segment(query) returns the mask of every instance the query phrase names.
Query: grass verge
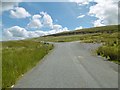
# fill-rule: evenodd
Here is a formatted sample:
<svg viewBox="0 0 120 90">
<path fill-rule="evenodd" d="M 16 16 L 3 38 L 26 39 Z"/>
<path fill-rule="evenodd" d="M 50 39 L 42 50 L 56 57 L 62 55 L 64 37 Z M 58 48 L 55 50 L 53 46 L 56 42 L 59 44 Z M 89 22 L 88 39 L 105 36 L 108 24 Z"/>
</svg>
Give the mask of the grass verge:
<svg viewBox="0 0 120 90">
<path fill-rule="evenodd" d="M 107 58 L 109 61 L 112 61 L 118 64 L 120 64 L 120 57 L 118 53 L 119 48 L 118 50 L 119 46 L 114 45 L 116 46 L 104 45 L 100 47 L 97 49 L 97 54 Z"/>
<path fill-rule="evenodd" d="M 99 34 L 95 34 L 87 35 L 83 37 L 82 37 L 81 41 L 87 43 L 102 43 L 103 45 L 99 47 L 96 51 L 97 55 L 99 55 L 103 57 L 106 57 L 107 60 L 112 61 L 118 64 L 120 64 L 120 60 L 119 49 L 120 48 L 118 35 L 119 31 L 118 33 L 110 33 L 112 34 L 104 33 L 100 34 L 99 32 Z"/>
<path fill-rule="evenodd" d="M 2 45 L 3 45 L 2 52 L 2 88 L 8 88 L 13 85 L 15 84 L 16 80 L 18 80 L 20 76 L 36 65 L 47 53 L 48 55 L 48 53 L 52 48 L 53 50 L 53 45 L 49 44 L 46 44 L 39 42 L 28 40 L 24 40 L 19 41 L 13 41 L 3 42 Z"/>
<path fill-rule="evenodd" d="M 104 45 L 100 47 L 99 47 L 97 51 L 96 52 L 97 54 L 107 58 L 109 60 L 119 64 L 120 62 L 120 58 L 118 54 L 119 50 L 118 52 L 120 45 L 118 43 L 119 40 L 118 35 L 119 32 L 116 32 L 112 33 L 98 33 L 84 34 L 76 35 L 60 36 L 52 36 L 37 38 L 32 39 L 38 41 L 42 40 L 52 42 L 67 42 L 76 41 L 80 41 L 86 43 L 101 43 Z"/>
</svg>

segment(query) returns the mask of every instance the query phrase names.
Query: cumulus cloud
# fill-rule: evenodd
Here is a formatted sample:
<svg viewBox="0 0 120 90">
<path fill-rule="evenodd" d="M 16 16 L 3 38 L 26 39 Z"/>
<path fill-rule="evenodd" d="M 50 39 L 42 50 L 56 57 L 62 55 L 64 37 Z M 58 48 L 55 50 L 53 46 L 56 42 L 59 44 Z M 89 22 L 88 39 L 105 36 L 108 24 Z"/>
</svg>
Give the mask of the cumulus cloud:
<svg viewBox="0 0 120 90">
<path fill-rule="evenodd" d="M 60 25 L 56 24 L 53 23 L 53 20 L 51 16 L 45 12 L 40 12 L 40 14 L 33 15 L 31 20 L 30 21 L 27 26 L 29 28 L 38 28 L 36 29 L 47 28 L 53 30 L 63 29 L 64 28 Z"/>
<path fill-rule="evenodd" d="M 65 32 L 69 31 L 67 27 L 59 29 L 54 29 L 47 32 L 46 33 L 47 35 L 52 34 L 60 33 L 61 32 Z"/>
<path fill-rule="evenodd" d="M 85 15 L 81 15 L 77 17 L 78 19 L 81 18 L 85 17 Z"/>
<path fill-rule="evenodd" d="M 18 26 L 14 26 L 9 28 L 8 28 L 3 31 L 3 39 L 6 40 L 16 40 L 28 38 L 41 36 L 45 35 L 45 32 L 38 30 L 40 31 L 29 31 L 24 28 Z"/>
<path fill-rule="evenodd" d="M 28 23 L 27 27 L 34 28 L 41 28 L 42 26 L 42 24 L 40 20 L 41 16 L 37 14 L 35 15 L 33 15 L 31 20 L 29 24 Z"/>
<path fill-rule="evenodd" d="M 28 25 L 28 27 L 35 28 L 41 28 L 42 26 L 42 25 L 39 19 L 35 19 L 31 20 L 31 21 Z"/>
<path fill-rule="evenodd" d="M 18 26 L 14 26 L 3 30 L 3 40 L 17 40 L 29 38 L 37 37 L 46 35 L 58 33 L 66 31 L 69 31 L 68 28 L 64 27 L 66 28 L 63 28 L 58 25 L 56 25 L 55 28 L 49 31 L 36 30 L 34 31 L 29 31 L 24 28 Z M 56 28 L 58 29 L 55 29 Z"/>
<path fill-rule="evenodd" d="M 1 12 L 5 11 L 15 8 L 13 7 L 18 5 L 18 3 L 8 2 L 2 2 L 1 4 L 0 2 L 0 7 L 3 7 L 0 9 L 0 13 L 3 13 Z"/>
<path fill-rule="evenodd" d="M 99 20 L 94 21 L 93 23 L 95 27 L 100 26 L 105 26 L 104 23 L 103 21 L 102 23 L 102 21 L 98 19 Z"/>
<path fill-rule="evenodd" d="M 15 7 L 14 9 L 10 11 L 11 16 L 14 18 L 23 18 L 30 17 L 31 16 L 29 12 L 28 12 L 22 7 Z"/>
<path fill-rule="evenodd" d="M 109 25 L 118 24 L 118 4 L 119 0 L 68 0 L 71 2 L 75 2 L 79 5 L 85 5 L 90 3 L 91 2 L 96 2 L 96 4 L 90 7 L 90 9 L 88 15 L 92 16 L 97 18 L 96 22 L 95 20 L 93 24 L 95 25 L 93 26 L 98 26 Z M 78 16 L 77 18 L 79 18 Z M 120 15 L 120 12 L 119 13 Z"/>
<path fill-rule="evenodd" d="M 35 15 L 33 15 L 32 19 L 37 19 L 41 18 L 41 15 L 37 14 Z"/>
<path fill-rule="evenodd" d="M 64 27 L 64 29 L 61 25 L 55 24 L 54 26 L 53 24 L 53 29 L 47 32 L 48 36 L 49 34 L 53 34 L 63 32 L 69 31 L 67 27 Z"/>
<path fill-rule="evenodd" d="M 89 15 L 95 16 L 95 17 L 99 19 L 94 22 L 94 26 L 108 25 L 117 24 L 118 24 L 118 2 L 117 4 L 118 0 L 95 0 L 93 1 L 97 3 L 97 4 L 93 6 L 90 7 Z"/>
<path fill-rule="evenodd" d="M 54 26 L 53 24 L 53 29 L 57 30 L 62 28 L 62 26 L 57 24 L 55 24 Z"/>
<path fill-rule="evenodd" d="M 53 28 L 53 21 L 51 16 L 45 12 L 40 12 L 40 13 L 43 17 L 42 18 L 43 26 Z"/>
<path fill-rule="evenodd" d="M 36 14 L 32 16 L 29 23 L 28 23 L 26 28 L 23 28 L 19 26 L 14 26 L 3 30 L 3 40 L 17 40 L 29 38 L 37 37 L 46 35 L 58 33 L 66 31 L 69 31 L 67 27 L 62 27 L 62 26 L 58 24 L 54 24 L 53 21 L 52 17 L 48 14 L 45 12 L 41 12 L 38 14 Z M 24 14 L 20 15 L 22 16 L 17 16 L 18 12 L 20 14 L 21 12 L 16 10 L 11 10 L 12 15 L 13 14 L 14 14 L 14 17 L 19 18 L 23 18 L 23 17 L 25 18 Z M 30 13 L 25 13 L 27 14 L 26 17 L 31 15 L 28 14 Z M 33 28 L 35 29 L 31 31 L 26 29 L 33 29 Z M 47 30 L 43 31 L 45 30 L 43 29 L 47 29 L 46 28 L 50 30 L 45 31 Z M 12 11 L 14 11 L 14 13 L 12 13 Z M 20 6 L 19 8 L 21 8 Z M 18 7 L 17 8 L 18 10 Z"/>
<path fill-rule="evenodd" d="M 25 29 L 18 26 L 14 26 L 10 28 L 9 28 L 5 30 L 4 30 L 3 34 L 8 37 L 28 37 L 27 33 L 27 29 L 26 31 Z"/>
<path fill-rule="evenodd" d="M 51 16 L 45 12 L 40 12 L 40 14 L 33 15 L 32 18 L 27 26 L 27 27 L 32 28 L 40 28 L 38 29 L 42 28 L 46 28 L 53 29 L 53 27 L 55 27 L 53 23 L 53 20 Z"/>
<path fill-rule="evenodd" d="M 89 4 L 89 2 L 93 1 L 95 0 L 69 0 L 70 2 L 74 2 L 81 6 Z"/>
<path fill-rule="evenodd" d="M 75 30 L 82 29 L 84 28 L 81 26 L 78 27 L 76 27 Z"/>
<path fill-rule="evenodd" d="M 0 9 L 0 14 L 5 11 L 7 11 L 13 9 L 14 9 L 14 7 L 18 6 L 19 3 L 23 1 L 21 0 L 10 0 L 7 2 L 2 2 L 2 0 L 0 0 L 1 4 L 0 2 L 0 7 L 2 7 L 2 9 Z"/>
</svg>

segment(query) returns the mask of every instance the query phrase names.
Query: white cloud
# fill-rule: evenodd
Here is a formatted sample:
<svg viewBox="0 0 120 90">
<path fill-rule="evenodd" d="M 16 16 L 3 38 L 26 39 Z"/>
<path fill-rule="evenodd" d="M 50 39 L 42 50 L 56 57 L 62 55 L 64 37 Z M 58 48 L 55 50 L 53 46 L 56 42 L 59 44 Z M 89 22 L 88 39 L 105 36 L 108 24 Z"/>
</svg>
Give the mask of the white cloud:
<svg viewBox="0 0 120 90">
<path fill-rule="evenodd" d="M 31 16 L 29 12 L 28 12 L 22 7 L 15 7 L 14 9 L 10 11 L 11 16 L 14 18 L 23 18 L 30 17 Z"/>
<path fill-rule="evenodd" d="M 0 13 L 3 13 L 1 12 L 5 11 L 15 8 L 13 7 L 18 5 L 18 3 L 10 2 L 2 2 L 1 4 L 0 2 L 0 7 L 3 7 L 0 9 Z"/>
<path fill-rule="evenodd" d="M 109 25 L 118 24 L 118 4 L 119 0 L 68 0 L 71 2 L 75 2 L 79 5 L 85 5 L 90 3 L 91 2 L 96 2 L 97 4 L 90 7 L 90 10 L 88 15 L 94 16 L 95 17 L 99 19 L 95 21 L 94 22 L 94 26 Z M 119 13 L 120 15 L 120 12 Z"/>
<path fill-rule="evenodd" d="M 47 28 L 50 30 L 48 31 L 36 30 L 31 32 L 29 31 L 30 38 L 32 36 L 36 37 L 46 35 L 53 34 L 66 31 L 69 31 L 67 27 L 64 27 L 64 29 L 61 25 L 57 24 L 54 24 L 52 19 L 50 15 L 45 12 L 40 12 L 40 14 L 33 15 L 31 20 L 30 21 L 30 22 L 27 26 L 27 28 L 35 28 L 40 29 Z"/>
<path fill-rule="evenodd" d="M 43 26 L 53 28 L 53 22 L 52 17 L 45 12 L 40 12 L 40 13 L 43 17 L 42 16 Z"/>
<path fill-rule="evenodd" d="M 4 31 L 4 35 L 8 37 L 28 37 L 27 33 L 27 29 L 26 31 L 25 29 L 18 26 L 14 26 L 5 30 Z"/>
<path fill-rule="evenodd" d="M 34 15 L 33 15 L 31 20 L 30 21 L 30 22 L 27 26 L 27 27 L 32 28 L 41 28 L 43 26 L 40 20 L 41 16 L 38 14 Z"/>
<path fill-rule="evenodd" d="M 117 1 L 119 0 L 95 0 L 93 1 L 97 2 L 97 4 L 93 6 L 90 7 L 89 15 L 93 15 L 97 18 L 99 19 L 94 22 L 94 26 L 108 25 L 117 24 L 118 24 L 118 6 Z"/>
<path fill-rule="evenodd" d="M 105 26 L 103 22 L 102 21 L 98 19 L 99 20 L 94 21 L 93 23 L 95 27 L 100 26 Z"/>
<path fill-rule="evenodd" d="M 33 15 L 32 19 L 38 19 L 42 17 L 38 14 L 34 15 Z"/>
<path fill-rule="evenodd" d="M 66 32 L 70 30 L 66 27 L 64 27 L 61 32 Z"/>
<path fill-rule="evenodd" d="M 26 26 L 29 28 L 38 28 L 38 29 L 43 28 L 54 29 L 52 30 L 56 29 L 56 30 L 64 28 L 60 25 L 56 24 L 53 23 L 53 20 L 51 16 L 45 12 L 40 12 L 40 14 L 33 15 L 31 21 L 30 19 L 30 23 Z"/>
<path fill-rule="evenodd" d="M 3 32 L 3 40 L 16 40 L 28 38 L 36 37 L 45 35 L 45 32 L 38 30 L 40 31 L 28 31 L 24 28 L 18 26 L 15 26 L 11 27 L 7 29 L 6 28 Z"/>
<path fill-rule="evenodd" d="M 32 19 L 28 25 L 28 27 L 33 28 L 41 28 L 42 26 L 42 25 L 39 19 L 33 19 L 33 21 Z"/>
<path fill-rule="evenodd" d="M 13 9 L 14 9 L 15 6 L 18 6 L 19 3 L 23 1 L 21 0 L 10 0 L 7 2 L 2 2 L 2 0 L 0 0 L 0 7 L 2 7 L 2 9 L 0 9 L 0 14 L 5 11 L 7 11 Z"/>
<path fill-rule="evenodd" d="M 53 24 L 53 29 L 57 30 L 62 28 L 62 26 L 57 24 L 55 24 L 54 26 Z"/>
<path fill-rule="evenodd" d="M 95 0 L 69 0 L 70 2 L 74 2 L 81 6 L 84 5 L 90 4 L 88 3 Z"/>
<path fill-rule="evenodd" d="M 3 40 L 17 40 L 29 38 L 37 37 L 46 35 L 58 33 L 66 31 L 69 31 L 67 27 L 62 27 L 62 26 L 58 24 L 54 24 L 53 21 L 52 17 L 48 14 L 45 12 L 40 12 L 40 14 L 36 14 L 31 17 L 30 21 L 27 25 L 26 29 L 21 27 L 17 26 L 14 26 L 3 30 Z M 17 17 L 18 11 L 13 11 L 17 14 L 13 15 L 16 16 L 18 19 L 18 17 L 20 18 L 18 15 Z M 30 31 L 30 30 L 28 31 L 27 29 L 34 29 L 33 28 L 38 30 Z M 50 30 L 46 31 L 45 31 L 41 29 L 45 29 L 46 28 Z"/>
<path fill-rule="evenodd" d="M 53 29 L 49 31 L 35 30 L 37 31 L 29 31 L 24 28 L 18 26 L 14 26 L 6 29 L 4 29 L 3 34 L 3 40 L 17 40 L 29 38 L 37 37 L 46 35 L 58 33 L 66 31 L 69 31 L 68 28 L 65 27 L 65 28 L 60 27 L 59 25 L 55 25 L 55 28 L 59 28 L 57 29 Z"/>
<path fill-rule="evenodd" d="M 52 17 L 48 14 L 45 12 L 40 12 L 40 14 L 33 15 L 31 20 L 30 21 L 30 22 L 27 26 L 27 27 L 32 28 L 46 28 L 53 29 L 55 27 L 53 23 Z M 54 27 L 53 28 L 53 26 L 54 26 Z"/>
<path fill-rule="evenodd" d="M 77 17 L 78 19 L 81 18 L 85 17 L 85 15 L 81 15 Z"/>
<path fill-rule="evenodd" d="M 81 26 L 78 27 L 76 27 L 75 30 L 82 29 L 84 28 Z"/>
<path fill-rule="evenodd" d="M 64 29 L 61 25 L 55 24 L 54 26 L 53 24 L 53 29 L 47 32 L 47 34 L 53 34 L 63 32 L 69 31 L 67 27 L 64 27 Z"/>
<path fill-rule="evenodd" d="M 69 31 L 67 27 L 59 29 L 54 29 L 47 32 L 46 33 L 47 35 L 52 34 L 56 34 L 57 33 Z"/>
</svg>

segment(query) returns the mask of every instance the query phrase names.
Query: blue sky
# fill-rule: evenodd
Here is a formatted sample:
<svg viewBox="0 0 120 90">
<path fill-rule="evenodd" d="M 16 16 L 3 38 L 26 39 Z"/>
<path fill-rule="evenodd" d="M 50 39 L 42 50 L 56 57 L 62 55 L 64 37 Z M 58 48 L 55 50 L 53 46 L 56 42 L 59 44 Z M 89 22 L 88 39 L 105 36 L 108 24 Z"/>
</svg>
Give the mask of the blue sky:
<svg viewBox="0 0 120 90">
<path fill-rule="evenodd" d="M 94 4 L 92 3 L 88 5 L 82 6 L 80 7 L 78 4 L 70 2 L 63 2 L 65 3 L 55 2 L 56 3 L 52 2 L 51 3 L 45 2 L 34 2 L 28 3 L 30 2 L 23 2 L 25 3 L 21 3 L 20 2 L 19 7 L 23 7 L 24 8 L 32 15 L 38 14 L 43 11 L 48 13 L 52 18 L 55 24 L 56 23 L 62 25 L 63 27 L 67 27 L 71 30 L 73 30 L 77 27 L 82 26 L 88 28 L 86 27 L 91 27 L 94 25 L 91 22 L 97 19 L 94 17 L 88 16 L 87 14 L 89 10 L 89 7 Z M 26 27 L 26 26 L 29 22 L 29 18 L 21 19 L 12 18 L 10 17 L 10 13 L 6 11 L 6 12 L 3 13 L 3 22 L 4 28 L 8 28 L 12 26 L 18 25 L 22 27 Z M 80 15 L 84 15 L 82 14 L 87 15 L 83 18 L 78 19 L 76 18 Z"/>
<path fill-rule="evenodd" d="M 117 13 L 115 11 L 118 9 L 115 7 L 115 3 L 114 5 L 113 0 L 107 0 L 109 1 L 108 3 L 103 0 L 101 3 L 99 0 L 90 1 L 84 0 L 83 1 L 85 2 L 78 2 L 79 0 L 76 2 L 77 1 L 73 2 L 26 2 L 12 3 L 6 2 L 8 3 L 2 3 L 7 6 L 5 7 L 3 7 L 2 14 L 2 25 L 0 25 L 3 29 L 3 39 L 7 39 L 5 40 L 12 39 L 22 39 L 36 37 L 50 34 L 57 33 L 64 31 L 69 31 L 78 29 L 94 27 L 99 26 L 109 25 L 116 24 L 117 20 L 116 15 L 117 17 Z M 110 14 L 113 13 L 113 15 Z M 111 18 L 115 17 L 114 18 L 114 19 Z M 105 6 L 108 5 L 107 7 Z M 106 7 L 105 9 L 103 8 Z M 0 36 L 1 38 L 1 34 Z"/>
</svg>

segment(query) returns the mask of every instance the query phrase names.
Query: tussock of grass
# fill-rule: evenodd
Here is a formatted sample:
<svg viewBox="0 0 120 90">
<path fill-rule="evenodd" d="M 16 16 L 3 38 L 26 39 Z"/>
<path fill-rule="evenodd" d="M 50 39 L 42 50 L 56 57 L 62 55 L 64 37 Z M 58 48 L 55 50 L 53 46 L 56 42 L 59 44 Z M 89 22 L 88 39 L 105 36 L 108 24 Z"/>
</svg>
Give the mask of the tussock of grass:
<svg viewBox="0 0 120 90">
<path fill-rule="evenodd" d="M 105 57 L 109 59 L 107 60 L 117 60 L 118 58 L 118 47 L 116 46 L 103 46 L 99 47 L 97 51 L 98 55 L 104 56 Z"/>
<path fill-rule="evenodd" d="M 5 88 L 10 87 L 10 86 L 15 84 L 16 80 L 23 74 L 33 67 L 53 48 L 53 45 L 40 43 L 41 42 L 32 41 L 28 40 L 30 41 L 13 41 L 3 42 L 2 55 L 3 59 L 2 57 L 2 87 Z"/>
</svg>

